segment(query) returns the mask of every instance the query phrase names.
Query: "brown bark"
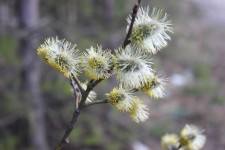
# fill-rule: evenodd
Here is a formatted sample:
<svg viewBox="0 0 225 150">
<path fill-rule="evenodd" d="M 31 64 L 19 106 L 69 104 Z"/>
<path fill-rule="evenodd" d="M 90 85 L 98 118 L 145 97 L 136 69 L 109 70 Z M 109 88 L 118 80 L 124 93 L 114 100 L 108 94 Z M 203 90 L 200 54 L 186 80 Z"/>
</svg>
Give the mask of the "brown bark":
<svg viewBox="0 0 225 150">
<path fill-rule="evenodd" d="M 44 105 L 43 100 L 41 94 L 40 85 L 40 67 L 39 62 L 37 58 L 36 51 L 37 45 L 38 47 L 39 39 L 37 33 L 31 32 L 38 28 L 39 24 L 39 0 L 21 0 L 17 2 L 19 9 L 18 15 L 21 28 L 24 32 L 33 33 L 31 34 L 25 34 L 29 36 L 20 37 L 19 42 L 19 53 L 20 51 L 22 62 L 23 60 L 21 75 L 21 91 L 23 99 L 28 105 L 23 107 L 27 108 L 27 115 L 29 122 L 30 139 L 32 143 L 31 148 L 33 150 L 47 150 L 48 148 L 46 137 L 45 121 L 44 114 Z"/>
</svg>

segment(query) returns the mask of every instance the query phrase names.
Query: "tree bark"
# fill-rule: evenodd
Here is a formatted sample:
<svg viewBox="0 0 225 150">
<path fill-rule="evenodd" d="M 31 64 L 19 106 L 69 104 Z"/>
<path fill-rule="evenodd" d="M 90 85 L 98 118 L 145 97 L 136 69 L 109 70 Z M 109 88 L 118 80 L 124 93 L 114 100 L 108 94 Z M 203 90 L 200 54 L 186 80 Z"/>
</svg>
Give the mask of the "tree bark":
<svg viewBox="0 0 225 150">
<path fill-rule="evenodd" d="M 40 88 L 40 67 L 38 59 L 37 60 L 36 50 L 39 43 L 39 38 L 37 33 L 33 32 L 38 28 L 39 24 L 39 0 L 20 0 L 17 4 L 19 8 L 18 16 L 19 18 L 19 23 L 22 31 L 28 33 L 33 33 L 31 34 L 25 34 L 29 36 L 20 37 L 19 42 L 19 52 L 21 55 L 22 62 L 21 81 L 21 91 L 23 99 L 28 105 L 23 107 L 27 108 L 27 115 L 29 123 L 30 131 L 31 149 L 34 150 L 48 150 L 48 146 L 47 142 L 45 125 L 44 110 L 44 104 Z"/>
</svg>

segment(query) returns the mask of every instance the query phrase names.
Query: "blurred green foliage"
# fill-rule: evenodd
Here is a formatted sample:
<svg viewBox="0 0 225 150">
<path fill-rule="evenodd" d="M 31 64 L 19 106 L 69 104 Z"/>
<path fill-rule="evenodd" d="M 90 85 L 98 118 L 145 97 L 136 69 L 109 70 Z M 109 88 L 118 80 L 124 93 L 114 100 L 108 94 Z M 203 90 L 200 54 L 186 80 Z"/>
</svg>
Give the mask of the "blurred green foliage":
<svg viewBox="0 0 225 150">
<path fill-rule="evenodd" d="M 170 75 L 179 70 L 189 69 L 193 74 L 194 82 L 189 84 L 184 88 L 179 88 L 181 91 L 181 98 L 176 98 L 182 101 L 184 97 L 192 96 L 197 98 L 198 101 L 206 101 L 209 99 L 210 104 L 224 105 L 225 101 L 222 85 L 218 86 L 215 81 L 213 70 L 213 57 L 207 57 L 207 55 L 214 56 L 217 43 L 216 36 L 210 39 L 210 36 L 218 30 L 217 27 L 211 27 L 210 30 L 203 30 L 200 23 L 195 20 L 200 14 L 198 9 L 185 1 L 170 0 L 172 1 L 155 0 L 151 1 L 143 0 L 143 6 L 150 5 L 150 8 L 155 7 L 164 9 L 169 15 L 174 27 L 175 34 L 172 34 L 172 40 L 167 48 L 163 50 L 157 57 L 159 63 Z M 159 141 L 160 137 L 168 131 L 175 130 L 180 123 L 186 122 L 190 116 L 195 116 L 186 106 L 178 106 L 165 116 L 160 116 L 160 105 L 163 105 L 164 101 L 159 104 L 149 110 L 154 111 L 159 115 L 154 118 L 150 116 L 150 120 L 144 124 L 137 125 L 129 120 L 129 117 L 107 105 L 97 106 L 84 111 L 80 117 L 77 124 L 70 137 L 71 145 L 78 149 L 86 148 L 103 150 L 127 149 L 133 141 L 141 141 L 149 144 L 154 139 L 159 139 L 155 144 L 159 147 Z M 108 41 L 114 33 L 122 31 L 125 35 L 126 25 L 126 18 L 129 14 L 136 0 L 114 0 L 112 8 L 112 19 L 108 20 L 104 17 L 105 13 L 102 5 L 103 1 L 79 0 L 74 1 L 70 0 L 66 1 L 62 0 L 57 1 L 51 0 L 41 1 L 40 13 L 42 24 L 46 18 L 50 22 L 39 31 L 43 42 L 46 37 L 58 35 L 61 38 L 65 38 L 73 43 L 77 43 L 80 50 L 101 44 L 108 47 Z M 41 88 L 45 102 L 47 134 L 49 139 L 52 148 L 62 135 L 74 109 L 73 96 L 68 79 L 64 79 L 57 71 L 42 63 L 42 73 Z M 12 35 L 10 32 L 2 34 L 0 29 L 0 119 L 12 115 L 23 114 L 27 104 L 20 98 L 19 87 L 20 81 L 21 54 L 17 50 L 19 42 L 16 35 Z M 0 126 L 0 150 L 8 150 L 29 149 L 30 145 L 15 131 L 18 124 L 13 123 L 5 126 Z M 108 92 L 115 83 L 113 79 L 109 81 L 102 82 L 96 90 L 99 94 L 98 98 L 101 99 L 105 98 L 105 93 Z M 208 124 L 206 115 L 202 124 Z M 114 38 L 121 38 L 121 45 L 124 37 L 118 36 Z M 3 135 L 5 129 L 11 133 Z M 16 8 L 10 5 L 11 9 L 16 12 Z M 110 45 L 112 49 L 120 45 Z M 81 75 L 82 81 L 87 80 Z M 173 97 L 167 99 L 174 101 Z M 14 14 L 15 19 L 18 16 Z M 212 135 L 211 141 L 214 141 Z M 176 92 L 177 89 L 171 92 Z"/>
<path fill-rule="evenodd" d="M 11 135 L 12 136 L 7 136 L 5 139 L 0 142 L 0 149 L 3 150 L 16 150 L 17 148 L 18 143 L 19 141 L 15 136 Z"/>
<path fill-rule="evenodd" d="M 11 36 L 7 35 L 0 35 L 0 57 L 1 63 L 8 64 L 8 65 L 10 64 L 15 65 L 17 64 L 19 59 L 18 58 L 16 51 L 17 44 L 17 40 Z"/>
</svg>

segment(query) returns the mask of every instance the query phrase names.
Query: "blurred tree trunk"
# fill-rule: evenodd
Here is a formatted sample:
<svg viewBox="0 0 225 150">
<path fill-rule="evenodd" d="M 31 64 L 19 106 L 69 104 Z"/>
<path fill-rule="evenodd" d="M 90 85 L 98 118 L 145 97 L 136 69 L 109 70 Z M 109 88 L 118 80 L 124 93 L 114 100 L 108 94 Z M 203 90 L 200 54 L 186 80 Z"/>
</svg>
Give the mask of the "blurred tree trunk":
<svg viewBox="0 0 225 150">
<path fill-rule="evenodd" d="M 103 16 L 104 14 L 103 18 L 104 16 L 104 21 L 109 24 L 111 24 L 113 17 L 113 10 L 114 0 L 104 0 L 103 5 L 103 13 L 104 11 Z"/>
<path fill-rule="evenodd" d="M 24 102 L 29 105 L 24 106 L 27 110 L 27 115 L 29 123 L 30 139 L 32 143 L 31 148 L 33 150 L 47 150 L 48 148 L 46 136 L 45 122 L 44 113 L 44 105 L 43 100 L 41 95 L 40 84 L 40 67 L 39 62 L 37 58 L 36 51 L 39 41 L 38 35 L 35 31 L 39 25 L 39 0 L 21 0 L 16 4 L 19 8 L 18 16 L 20 25 L 22 31 L 26 35 L 19 39 L 19 53 L 20 51 L 22 62 L 23 60 L 21 75 L 21 91 Z"/>
</svg>

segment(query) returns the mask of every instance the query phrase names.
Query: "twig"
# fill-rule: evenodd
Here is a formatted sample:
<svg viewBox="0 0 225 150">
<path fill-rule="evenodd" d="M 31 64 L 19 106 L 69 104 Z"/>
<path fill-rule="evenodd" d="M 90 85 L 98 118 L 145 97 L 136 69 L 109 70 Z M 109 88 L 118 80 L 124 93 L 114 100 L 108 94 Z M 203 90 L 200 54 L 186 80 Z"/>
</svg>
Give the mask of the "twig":
<svg viewBox="0 0 225 150">
<path fill-rule="evenodd" d="M 73 78 L 70 78 L 70 85 L 72 86 L 74 95 L 74 98 L 75 110 L 78 110 L 78 105 L 79 99 L 82 99 L 80 98 L 82 97 L 78 98 L 78 94 L 81 92 L 79 88 L 79 87 L 74 84 L 75 80 L 74 82 Z"/>
<path fill-rule="evenodd" d="M 77 121 L 78 117 L 80 113 L 78 110 L 75 110 L 73 114 L 73 116 L 68 126 L 67 127 L 63 137 L 58 145 L 55 150 L 61 150 L 65 145 L 69 143 L 69 139 L 68 138 L 75 125 L 75 124 Z"/>
<path fill-rule="evenodd" d="M 75 101 L 75 106 L 73 115 L 71 120 L 68 126 L 67 127 L 63 137 L 62 138 L 60 142 L 56 148 L 55 150 L 61 150 L 65 145 L 69 143 L 69 139 L 68 138 L 75 125 L 75 124 L 77 121 L 78 117 L 80 113 L 80 112 L 78 108 L 78 103 L 81 98 L 81 93 L 80 89 L 75 86 L 74 83 L 75 81 L 72 77 L 70 80 L 70 83 L 73 89 Z"/>
<path fill-rule="evenodd" d="M 83 110 L 85 107 L 93 105 L 98 104 L 108 103 L 108 100 L 100 100 L 85 104 L 87 98 L 89 94 L 93 89 L 96 86 L 103 80 L 99 79 L 101 80 L 92 80 L 88 83 L 87 87 L 88 88 L 84 90 L 81 86 L 77 78 L 73 75 L 72 76 L 71 80 L 70 78 L 70 83 L 73 88 L 74 95 L 75 99 L 75 106 L 73 116 L 68 126 L 67 127 L 63 137 L 58 145 L 55 150 L 62 150 L 62 149 L 65 145 L 69 143 L 69 139 L 68 138 L 76 123 L 81 110 Z M 137 13 L 139 7 L 141 2 L 141 0 L 138 0 L 138 2 L 134 7 L 132 13 L 132 18 L 130 26 L 126 37 L 122 47 L 124 48 L 131 42 L 129 38 L 130 38 L 132 31 L 133 26 Z M 77 89 L 74 83 L 75 82 L 78 88 Z M 78 105 L 78 103 L 80 99 L 80 103 Z"/>
<path fill-rule="evenodd" d="M 73 75 L 72 74 L 72 79 L 73 79 L 80 90 L 82 95 L 83 95 L 83 94 L 85 91 L 81 85 L 80 84 L 80 83 L 77 78 Z"/>
<path fill-rule="evenodd" d="M 182 145 L 181 144 L 176 148 L 173 150 L 178 150 L 183 147 L 182 146 Z"/>
<path fill-rule="evenodd" d="M 69 139 L 68 138 L 70 134 L 74 127 L 81 110 L 83 110 L 85 107 L 85 102 L 90 92 L 96 85 L 102 81 L 103 80 L 91 80 L 88 85 L 86 90 L 81 96 L 81 93 L 80 88 L 76 88 L 76 87 L 73 82 L 75 82 L 79 80 L 74 80 L 77 78 L 73 78 L 69 80 L 74 92 L 75 102 L 75 107 L 74 111 L 73 116 L 68 126 L 67 127 L 63 137 L 58 145 L 55 150 L 62 150 L 62 149 L 65 145 L 69 143 Z M 78 106 L 78 103 L 81 98 L 81 100 Z M 78 84 L 77 86 L 79 86 Z"/>
<path fill-rule="evenodd" d="M 131 40 L 130 42 L 130 37 L 132 33 L 133 26 L 135 21 L 135 19 L 137 15 L 138 10 L 141 2 L 141 0 L 138 0 L 138 2 L 133 8 L 132 13 L 131 17 L 132 16 L 130 25 L 128 31 L 128 32 L 125 39 L 123 44 L 122 47 L 124 50 L 129 43 L 130 45 Z"/>
<path fill-rule="evenodd" d="M 92 105 L 101 104 L 108 103 L 108 100 L 106 99 L 104 100 L 96 100 L 92 102 L 90 102 L 86 104 L 85 103 L 85 107 L 87 107 Z"/>
<path fill-rule="evenodd" d="M 102 80 L 103 79 L 98 79 L 100 80 L 92 80 L 88 83 L 87 88 L 83 95 L 82 94 L 82 98 L 81 101 L 79 105 L 79 109 L 83 109 L 85 106 L 85 102 L 89 94 L 93 88 L 99 84 Z"/>
</svg>

